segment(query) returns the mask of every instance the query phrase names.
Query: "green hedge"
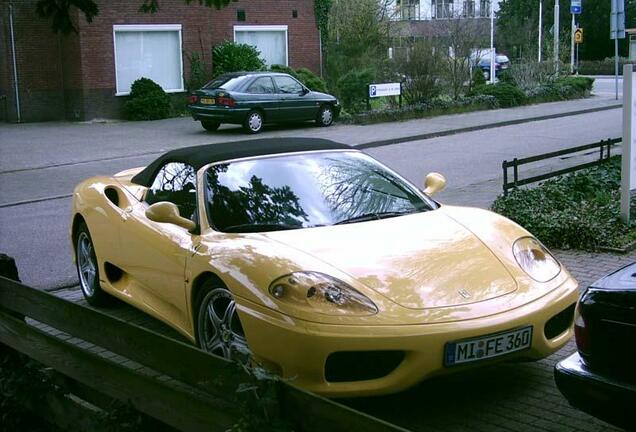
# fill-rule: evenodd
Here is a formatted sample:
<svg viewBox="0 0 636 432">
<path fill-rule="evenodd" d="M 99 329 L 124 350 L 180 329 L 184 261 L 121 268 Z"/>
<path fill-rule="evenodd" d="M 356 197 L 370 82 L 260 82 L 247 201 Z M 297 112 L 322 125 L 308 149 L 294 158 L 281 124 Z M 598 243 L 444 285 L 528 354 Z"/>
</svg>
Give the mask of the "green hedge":
<svg viewBox="0 0 636 432">
<path fill-rule="evenodd" d="M 495 97 L 499 106 L 503 108 L 521 105 L 526 101 L 526 96 L 524 92 L 514 85 L 506 82 L 500 82 L 492 85 L 483 85 L 475 87 L 470 93 L 470 95 L 486 95 Z"/>
<path fill-rule="evenodd" d="M 260 57 L 260 53 L 257 49 L 250 45 L 226 41 L 215 47 L 212 52 L 213 62 L 213 68 L 214 76 L 218 76 L 228 72 L 249 71 L 256 71 L 264 68 L 265 64 Z"/>
<path fill-rule="evenodd" d="M 602 247 L 622 247 L 636 238 L 636 227 L 628 228 L 620 222 L 620 156 L 616 156 L 601 166 L 581 171 L 549 180 L 534 188 L 511 190 L 507 196 L 499 196 L 493 204 L 493 210 L 515 221 L 530 231 L 549 247 L 568 249 L 596 250 Z"/>
<path fill-rule="evenodd" d="M 132 83 L 131 89 L 130 98 L 124 105 L 124 118 L 131 120 L 154 120 L 163 119 L 169 117 L 171 113 L 171 107 L 170 98 L 161 87 L 153 81 L 147 78 L 141 78 Z"/>
<path fill-rule="evenodd" d="M 585 75 L 615 75 L 615 59 L 613 58 L 607 58 L 603 60 L 583 60 L 579 61 L 579 66 L 578 73 Z M 622 75 L 623 65 L 634 62 L 626 58 L 622 57 L 619 60 L 619 75 Z"/>
<path fill-rule="evenodd" d="M 366 124 L 396 121 L 428 117 L 436 115 L 456 113 L 496 108 L 499 106 L 495 97 L 484 95 L 469 97 L 463 97 L 456 100 L 448 100 L 439 98 L 428 102 L 404 106 L 401 108 L 388 108 L 356 113 L 351 114 L 345 111 L 341 112 L 340 117 L 340 121 L 346 123 Z"/>
</svg>

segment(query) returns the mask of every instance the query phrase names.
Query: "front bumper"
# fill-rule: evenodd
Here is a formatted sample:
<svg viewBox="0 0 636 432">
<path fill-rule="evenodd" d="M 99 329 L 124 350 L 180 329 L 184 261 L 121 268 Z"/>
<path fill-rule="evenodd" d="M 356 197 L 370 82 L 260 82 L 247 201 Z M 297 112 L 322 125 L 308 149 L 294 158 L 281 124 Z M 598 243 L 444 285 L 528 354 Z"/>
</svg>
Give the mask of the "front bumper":
<svg viewBox="0 0 636 432">
<path fill-rule="evenodd" d="M 636 425 L 636 413 L 633 409 L 636 405 L 636 385 L 621 381 L 611 377 L 596 373 L 588 368 L 578 353 L 574 354 L 557 364 L 554 370 L 556 385 L 572 406 L 619 427 L 632 428 Z"/>
<path fill-rule="evenodd" d="M 540 298 L 523 306 L 507 311 L 479 318 L 454 322 L 416 325 L 380 325 L 376 326 L 330 325 L 304 321 L 284 315 L 247 301 L 239 301 L 240 317 L 252 352 L 257 360 L 296 384 L 309 390 L 327 396 L 347 397 L 385 394 L 403 390 L 433 376 L 458 371 L 513 358 L 538 359 L 548 356 L 562 347 L 573 335 L 572 322 L 559 334 L 551 339 L 545 337 L 544 328 L 547 321 L 555 315 L 573 305 L 578 297 L 578 284 L 569 277 L 562 285 Z M 449 367 L 444 367 L 444 350 L 448 342 L 496 333 L 532 324 L 534 328 L 531 347 L 526 350 L 474 363 Z M 330 354 L 344 352 L 379 352 L 383 351 L 403 352 L 404 357 L 397 367 L 382 377 L 368 380 L 329 382 L 325 374 L 326 363 Z"/>
<path fill-rule="evenodd" d="M 243 123 L 250 109 L 248 108 L 240 108 L 224 106 L 213 106 L 189 105 L 188 108 L 194 120 L 198 121 L 205 120 L 216 121 L 220 123 L 241 124 Z"/>
</svg>

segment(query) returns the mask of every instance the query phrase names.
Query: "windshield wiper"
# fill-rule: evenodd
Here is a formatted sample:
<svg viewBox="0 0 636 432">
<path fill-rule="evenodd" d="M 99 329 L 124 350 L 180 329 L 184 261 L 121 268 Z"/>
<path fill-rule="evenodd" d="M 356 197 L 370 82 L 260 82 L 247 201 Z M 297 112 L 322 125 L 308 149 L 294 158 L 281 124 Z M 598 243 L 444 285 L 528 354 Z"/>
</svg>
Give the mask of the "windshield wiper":
<svg viewBox="0 0 636 432">
<path fill-rule="evenodd" d="M 415 213 L 417 210 L 410 210 L 399 212 L 395 211 L 391 212 L 386 212 L 370 213 L 364 214 L 340 221 L 334 224 L 335 225 L 346 224 L 351 223 L 368 221 L 400 216 Z"/>
<path fill-rule="evenodd" d="M 239 233 L 262 232 L 269 231 L 288 230 L 302 228 L 302 226 L 294 225 L 271 223 L 253 223 L 249 224 L 245 224 L 233 225 L 223 228 L 223 232 L 230 233 Z"/>
</svg>

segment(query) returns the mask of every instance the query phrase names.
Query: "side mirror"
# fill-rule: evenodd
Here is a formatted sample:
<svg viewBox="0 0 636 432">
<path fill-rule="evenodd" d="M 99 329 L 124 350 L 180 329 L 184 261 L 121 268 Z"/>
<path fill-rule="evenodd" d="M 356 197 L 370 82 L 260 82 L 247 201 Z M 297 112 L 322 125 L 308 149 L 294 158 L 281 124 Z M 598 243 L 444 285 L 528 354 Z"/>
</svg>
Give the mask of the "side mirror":
<svg viewBox="0 0 636 432">
<path fill-rule="evenodd" d="M 178 208 L 174 203 L 164 201 L 162 202 L 158 202 L 153 204 L 147 208 L 145 214 L 148 219 L 155 222 L 166 223 L 170 223 L 184 228 L 190 231 L 196 228 L 196 224 L 192 221 L 186 218 L 180 216 Z"/>
<path fill-rule="evenodd" d="M 444 189 L 446 183 L 446 179 L 442 174 L 433 172 L 434 173 L 429 173 L 426 177 L 424 187 L 424 193 L 431 196 L 440 191 Z"/>
</svg>

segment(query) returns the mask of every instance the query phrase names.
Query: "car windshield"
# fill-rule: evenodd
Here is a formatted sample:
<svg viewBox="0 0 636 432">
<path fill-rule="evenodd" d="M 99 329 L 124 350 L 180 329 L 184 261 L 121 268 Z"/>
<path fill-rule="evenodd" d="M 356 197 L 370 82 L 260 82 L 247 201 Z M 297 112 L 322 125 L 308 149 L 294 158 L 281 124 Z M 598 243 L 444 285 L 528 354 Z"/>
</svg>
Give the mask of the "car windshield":
<svg viewBox="0 0 636 432">
<path fill-rule="evenodd" d="M 430 210 L 438 207 L 434 201 L 375 160 L 365 154 L 356 152 L 326 152 L 320 153 L 288 155 L 254 159 L 214 165 L 208 168 L 206 174 L 206 202 L 208 218 L 212 227 L 221 232 L 258 232 L 326 226 L 375 220 Z"/>
<path fill-rule="evenodd" d="M 243 75 L 241 76 L 223 77 L 213 80 L 206 84 L 203 88 L 206 89 L 215 89 L 219 88 L 230 91 L 235 89 L 243 83 L 249 76 Z"/>
</svg>

